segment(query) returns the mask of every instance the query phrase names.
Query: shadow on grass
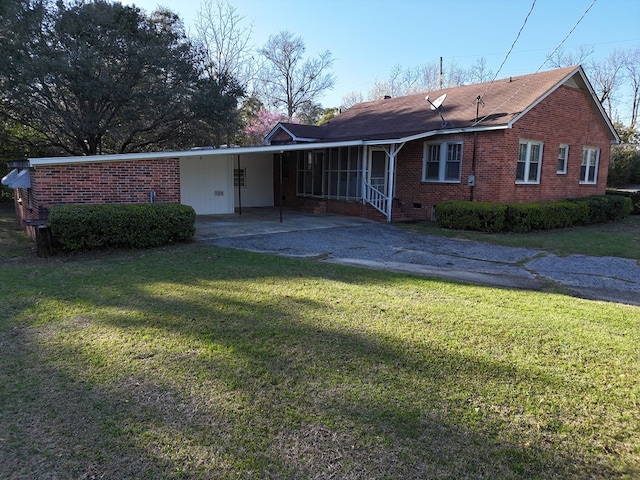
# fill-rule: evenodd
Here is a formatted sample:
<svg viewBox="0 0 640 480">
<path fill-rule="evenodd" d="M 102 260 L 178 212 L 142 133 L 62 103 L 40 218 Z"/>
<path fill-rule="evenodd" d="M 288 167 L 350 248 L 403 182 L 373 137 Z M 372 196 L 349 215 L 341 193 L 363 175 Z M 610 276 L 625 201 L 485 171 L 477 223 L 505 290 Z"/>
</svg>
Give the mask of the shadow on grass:
<svg viewBox="0 0 640 480">
<path fill-rule="evenodd" d="M 365 324 L 349 323 L 353 313 L 322 293 L 340 292 L 327 284 L 386 286 L 402 276 L 208 248 L 196 248 L 178 262 L 170 254 L 152 253 L 102 261 L 71 261 L 51 271 L 40 270 L 36 286 L 40 291 L 37 302 L 58 301 L 69 306 L 68 315 L 46 322 L 36 304 L 15 305 L 15 316 L 29 319 L 31 323 L 2 327 L 0 376 L 6 396 L 0 413 L 2 434 L 0 476 L 30 477 L 46 474 L 79 478 L 324 478 L 530 478 L 613 477 L 620 473 L 600 458 L 586 458 L 567 437 L 539 431 L 525 397 L 515 393 L 513 404 L 495 405 L 497 409 L 522 409 L 518 414 L 501 414 L 483 402 L 490 392 L 526 388 L 532 400 L 564 389 L 563 380 L 536 368 L 520 368 L 507 362 L 457 351 L 423 337 L 410 342 L 371 328 L 399 318 L 363 303 Z M 287 292 L 278 286 L 298 279 Z M 362 301 L 345 294 L 341 302 Z M 420 279 L 423 289 L 431 283 Z M 509 424 L 516 417 L 521 425 Z"/>
</svg>

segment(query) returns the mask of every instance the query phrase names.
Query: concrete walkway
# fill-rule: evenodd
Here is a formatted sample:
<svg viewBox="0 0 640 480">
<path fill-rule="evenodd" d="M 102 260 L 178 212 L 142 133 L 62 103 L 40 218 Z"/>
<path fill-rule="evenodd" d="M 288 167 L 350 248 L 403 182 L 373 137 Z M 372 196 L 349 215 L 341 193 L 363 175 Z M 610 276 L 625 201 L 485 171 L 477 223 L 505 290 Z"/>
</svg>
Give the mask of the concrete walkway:
<svg viewBox="0 0 640 480">
<path fill-rule="evenodd" d="M 394 226 L 365 219 L 335 215 L 312 215 L 286 210 L 282 212 L 282 223 L 278 209 L 247 209 L 240 215 L 198 217 L 196 239 L 216 245 L 290 256 L 313 257 L 332 262 L 458 280 L 486 285 L 535 290 L 550 290 L 559 288 L 567 293 L 584 298 L 640 305 L 640 264 L 634 260 L 609 257 L 591 257 L 580 255 L 561 257 L 538 250 L 507 247 L 409 232 Z"/>
</svg>

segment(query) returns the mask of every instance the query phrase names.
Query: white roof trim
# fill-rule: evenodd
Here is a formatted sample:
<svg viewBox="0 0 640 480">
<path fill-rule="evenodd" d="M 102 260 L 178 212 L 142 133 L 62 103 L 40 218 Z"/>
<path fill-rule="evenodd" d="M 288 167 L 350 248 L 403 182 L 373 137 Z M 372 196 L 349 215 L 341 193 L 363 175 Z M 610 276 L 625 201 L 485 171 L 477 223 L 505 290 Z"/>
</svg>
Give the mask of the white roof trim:
<svg viewBox="0 0 640 480">
<path fill-rule="evenodd" d="M 275 153 L 299 150 L 311 150 L 340 147 L 365 145 L 362 140 L 354 140 L 350 141 L 302 144 L 289 144 L 252 147 L 238 147 L 214 149 L 158 152 L 151 152 L 105 155 L 37 158 L 28 158 L 31 167 L 55 165 L 112 162 L 125 161 L 148 160 L 174 158 L 209 157 L 235 155 L 244 155 L 268 153 Z"/>
<path fill-rule="evenodd" d="M 280 122 L 274 126 L 272 130 L 267 134 L 264 139 L 265 143 L 270 143 L 271 139 L 279 129 L 283 130 L 290 136 L 293 141 L 316 142 L 320 139 L 315 138 L 299 137 L 295 135 L 287 128 Z"/>
<path fill-rule="evenodd" d="M 484 126 L 429 131 L 405 137 L 373 140 L 355 140 L 298 144 L 267 145 L 263 146 L 189 150 L 183 151 L 145 152 L 139 153 L 61 157 L 29 158 L 29 166 L 36 168 L 40 166 L 128 161 L 147 160 L 157 160 L 171 158 L 209 157 L 236 155 L 245 155 L 271 153 L 302 150 L 316 150 L 330 148 L 357 146 L 385 145 L 397 143 L 403 143 L 439 135 L 446 135 L 478 131 L 495 130 L 510 128 L 509 124 L 488 127 Z"/>
<path fill-rule="evenodd" d="M 434 130 L 412 135 L 410 136 L 393 139 L 368 140 L 363 142 L 364 145 L 384 145 L 396 143 L 403 143 L 439 135 L 447 135 L 465 133 L 480 131 L 501 130 L 511 128 L 511 126 L 506 124 L 501 125 L 456 128 L 441 130 Z"/>
</svg>

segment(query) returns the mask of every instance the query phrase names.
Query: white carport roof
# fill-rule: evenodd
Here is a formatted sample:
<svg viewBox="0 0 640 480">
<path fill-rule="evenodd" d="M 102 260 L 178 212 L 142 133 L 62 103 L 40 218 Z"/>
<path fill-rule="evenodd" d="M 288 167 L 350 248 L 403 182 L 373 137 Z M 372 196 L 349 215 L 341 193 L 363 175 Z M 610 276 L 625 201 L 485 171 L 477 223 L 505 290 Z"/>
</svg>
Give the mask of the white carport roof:
<svg viewBox="0 0 640 480">
<path fill-rule="evenodd" d="M 204 149 L 195 149 L 183 151 L 144 152 L 140 153 L 117 154 L 86 156 L 54 157 L 40 158 L 28 158 L 30 167 L 66 164 L 123 161 L 130 161 L 150 159 L 181 158 L 208 156 L 243 155 L 266 153 L 278 153 L 287 151 L 320 149 L 329 148 L 366 145 L 365 141 L 359 140 L 351 141 L 319 143 L 275 145 L 251 147 L 239 147 Z"/>
</svg>

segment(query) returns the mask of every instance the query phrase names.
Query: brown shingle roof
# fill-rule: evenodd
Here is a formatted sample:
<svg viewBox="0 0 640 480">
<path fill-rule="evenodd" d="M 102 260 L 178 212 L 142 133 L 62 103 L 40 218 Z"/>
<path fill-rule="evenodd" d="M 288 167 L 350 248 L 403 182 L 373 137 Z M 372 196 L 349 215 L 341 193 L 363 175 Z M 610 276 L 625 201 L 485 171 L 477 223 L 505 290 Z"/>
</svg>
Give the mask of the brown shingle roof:
<svg viewBox="0 0 640 480">
<path fill-rule="evenodd" d="M 448 95 L 440 109 L 447 123 L 447 128 L 466 128 L 478 126 L 487 128 L 506 125 L 523 112 L 530 108 L 564 81 L 581 71 L 581 67 L 574 66 L 565 68 L 499 80 L 492 82 L 449 88 L 436 91 L 357 104 L 317 129 L 315 135 L 325 141 L 356 139 L 368 140 L 401 138 L 442 129 L 441 118 L 425 99 L 426 94 L 432 101 L 444 94 Z M 480 123 L 476 122 L 476 100 L 480 95 L 483 103 L 479 109 Z"/>
</svg>

